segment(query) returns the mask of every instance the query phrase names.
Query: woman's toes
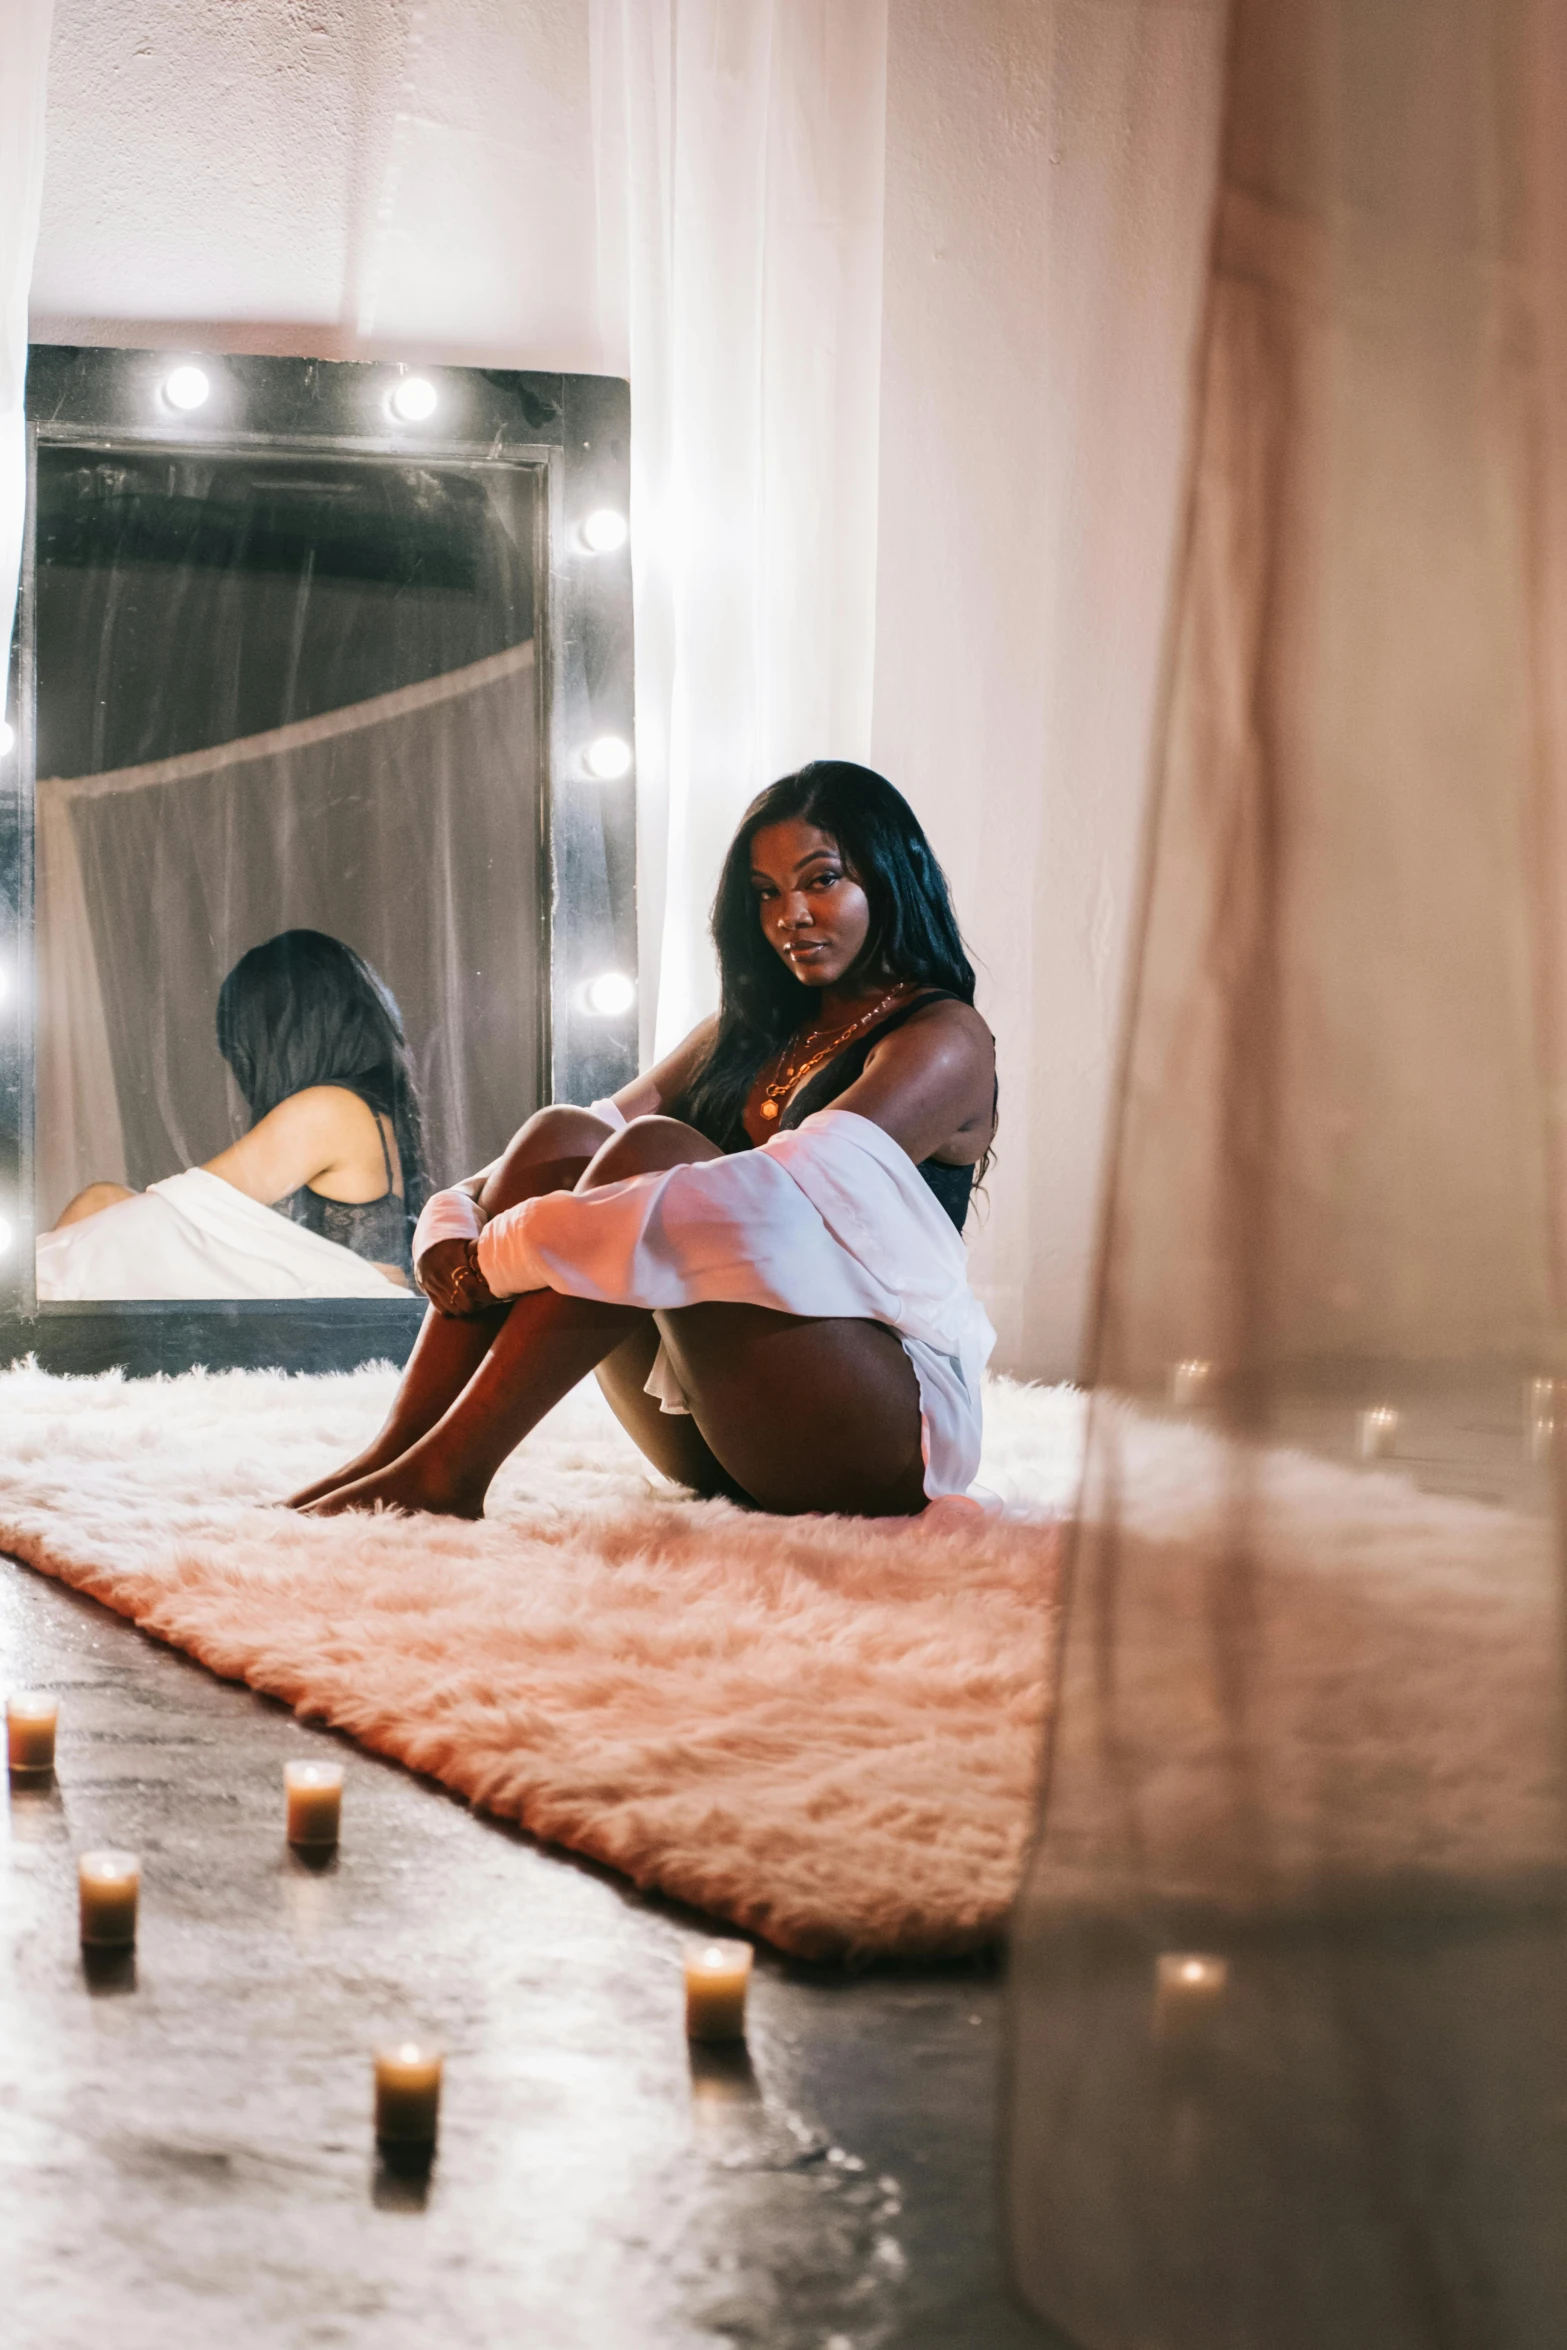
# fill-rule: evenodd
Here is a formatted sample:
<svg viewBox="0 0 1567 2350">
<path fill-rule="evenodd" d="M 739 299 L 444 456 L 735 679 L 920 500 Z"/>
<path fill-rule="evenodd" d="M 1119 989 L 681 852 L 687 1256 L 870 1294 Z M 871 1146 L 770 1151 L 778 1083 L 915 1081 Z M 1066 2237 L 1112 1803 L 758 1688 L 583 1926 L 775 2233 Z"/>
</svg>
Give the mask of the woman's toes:
<svg viewBox="0 0 1567 2350">
<path fill-rule="evenodd" d="M 483 1517 L 483 1494 L 433 1478 L 424 1468 L 402 1462 L 389 1469 L 341 1486 L 302 1506 L 302 1514 L 326 1517 L 351 1512 L 369 1512 L 379 1507 L 415 1514 L 436 1514 L 476 1520 Z"/>
</svg>

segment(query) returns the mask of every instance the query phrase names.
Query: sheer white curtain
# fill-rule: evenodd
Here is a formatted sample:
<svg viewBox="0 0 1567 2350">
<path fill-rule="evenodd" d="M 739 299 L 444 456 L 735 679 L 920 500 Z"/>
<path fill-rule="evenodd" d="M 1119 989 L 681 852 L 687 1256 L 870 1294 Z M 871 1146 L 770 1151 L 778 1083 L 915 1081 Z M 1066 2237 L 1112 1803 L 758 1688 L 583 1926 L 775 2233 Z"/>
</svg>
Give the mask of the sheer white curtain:
<svg viewBox="0 0 1567 2350">
<path fill-rule="evenodd" d="M 24 392 L 28 334 L 28 296 L 38 225 L 44 163 L 44 102 L 53 0 L 0 0 L 0 662 L 0 682 L 6 678 L 25 509 Z"/>
<path fill-rule="evenodd" d="M 1567 1914 L 1566 1701 L 1559 1634 L 1566 1464 L 1567 753 L 1561 653 L 1567 637 L 1567 83 L 1556 0 L 1234 0 L 1192 470 L 1095 1303 L 1087 1483 L 1072 1555 L 1043 1822 L 1010 1936 L 1009 2201 L 1015 2272 L 1029 2300 L 1076 2342 L 1385 2350 L 1561 2339 L 1567 2056 L 1555 2020 Z M 1390 1439 L 1402 1458 L 1369 1477 L 1360 1462 Z"/>
<path fill-rule="evenodd" d="M 887 0 L 592 0 L 590 21 L 605 364 L 631 380 L 644 1049 L 670 1044 L 715 1001 L 705 919 L 723 849 L 745 802 L 763 782 L 814 755 L 868 758 L 873 667 Z"/>
</svg>

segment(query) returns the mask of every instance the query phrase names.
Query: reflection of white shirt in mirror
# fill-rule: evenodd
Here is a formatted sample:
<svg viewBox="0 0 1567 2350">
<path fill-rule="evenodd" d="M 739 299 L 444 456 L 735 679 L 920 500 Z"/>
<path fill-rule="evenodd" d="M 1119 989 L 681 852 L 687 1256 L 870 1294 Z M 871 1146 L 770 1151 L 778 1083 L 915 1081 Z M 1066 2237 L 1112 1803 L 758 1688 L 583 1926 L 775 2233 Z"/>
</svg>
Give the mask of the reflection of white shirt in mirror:
<svg viewBox="0 0 1567 2350">
<path fill-rule="evenodd" d="M 36 1246 L 37 1293 L 43 1303 L 71 1300 L 382 1297 L 398 1293 L 373 1263 L 294 1222 L 202 1166 L 186 1170 L 77 1223 L 40 1236 Z"/>
<path fill-rule="evenodd" d="M 89 1194 L 80 1195 L 66 1221 L 39 1239 L 36 1256 L 38 1295 L 45 1302 L 94 1299 L 385 1295 L 389 1287 L 407 1288 L 406 1218 L 394 1149 L 381 1114 L 350 1088 L 329 1084 L 291 1095 L 213 1161 L 135 1193 L 110 1193 L 110 1204 L 88 1204 Z M 324 1178 L 340 1189 L 380 1188 L 370 1199 L 333 1199 L 315 1187 Z"/>
</svg>

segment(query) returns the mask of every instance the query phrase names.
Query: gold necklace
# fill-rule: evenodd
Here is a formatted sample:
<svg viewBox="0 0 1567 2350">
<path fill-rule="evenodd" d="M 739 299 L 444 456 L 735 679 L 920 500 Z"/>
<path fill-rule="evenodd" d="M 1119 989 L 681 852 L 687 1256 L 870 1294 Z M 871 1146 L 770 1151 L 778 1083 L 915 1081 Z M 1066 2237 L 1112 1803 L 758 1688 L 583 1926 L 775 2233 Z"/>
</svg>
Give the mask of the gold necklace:
<svg viewBox="0 0 1567 2350">
<path fill-rule="evenodd" d="M 812 1052 L 813 1040 L 825 1033 L 820 1023 L 806 1032 L 784 1070 L 767 1084 L 757 1112 L 768 1124 L 779 1119 L 784 1102 L 799 1084 L 837 1055 L 854 1036 L 870 1026 L 900 998 L 912 992 L 913 982 L 898 982 L 869 1009 L 845 1027 L 832 1031 L 825 1045 Z"/>
</svg>

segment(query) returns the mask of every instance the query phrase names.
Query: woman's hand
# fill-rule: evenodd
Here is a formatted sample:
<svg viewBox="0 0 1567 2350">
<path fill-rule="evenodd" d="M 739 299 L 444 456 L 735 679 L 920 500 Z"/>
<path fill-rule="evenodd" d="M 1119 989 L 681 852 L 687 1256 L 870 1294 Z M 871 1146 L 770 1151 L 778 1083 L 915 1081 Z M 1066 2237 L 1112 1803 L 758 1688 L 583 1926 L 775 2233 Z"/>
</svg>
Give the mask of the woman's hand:
<svg viewBox="0 0 1567 2350">
<path fill-rule="evenodd" d="M 473 1318 L 491 1309 L 498 1303 L 488 1288 L 477 1262 L 477 1241 L 450 1239 L 439 1241 L 421 1254 L 415 1269 L 416 1281 L 437 1311 L 451 1318 Z"/>
</svg>

